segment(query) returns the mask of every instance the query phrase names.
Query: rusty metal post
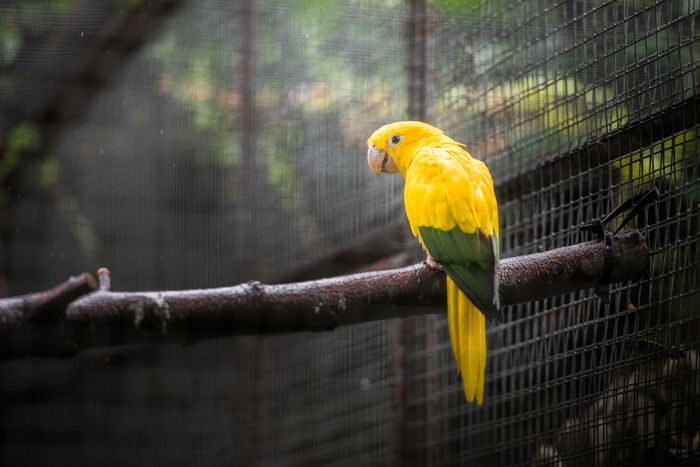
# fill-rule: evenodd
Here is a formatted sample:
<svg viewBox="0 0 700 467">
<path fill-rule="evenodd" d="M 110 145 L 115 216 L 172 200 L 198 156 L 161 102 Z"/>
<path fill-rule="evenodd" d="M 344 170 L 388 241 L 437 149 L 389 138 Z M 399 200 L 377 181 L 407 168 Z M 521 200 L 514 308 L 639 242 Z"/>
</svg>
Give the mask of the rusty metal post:
<svg viewBox="0 0 700 467">
<path fill-rule="evenodd" d="M 392 334 L 394 338 L 394 393 L 392 407 L 394 422 L 394 463 L 401 466 L 412 465 L 430 466 L 435 463 L 430 450 L 435 436 L 436 373 L 437 328 L 438 316 L 428 315 L 398 321 Z M 408 114 L 411 119 L 429 122 L 434 122 L 434 51 L 435 47 L 434 30 L 435 21 L 426 0 L 408 0 L 409 9 L 406 25 L 406 38 L 408 58 L 408 89 L 409 101 Z M 418 376 L 420 383 L 411 379 Z"/>
<path fill-rule="evenodd" d="M 248 274 L 253 274 L 257 272 L 255 268 L 258 250 L 257 232 L 258 214 L 259 205 L 257 201 L 258 190 L 257 178 L 258 169 L 256 160 L 257 146 L 258 113 L 256 103 L 256 67 L 257 63 L 256 49 L 255 0 L 243 0 L 240 4 L 240 16 L 239 20 L 241 38 L 240 51 L 241 61 L 240 65 L 241 71 L 240 80 L 241 104 L 239 109 L 240 135 L 240 169 L 237 175 L 240 187 L 241 198 L 238 207 L 238 230 L 241 236 L 239 240 L 243 254 L 242 262 L 244 271 Z"/>
<path fill-rule="evenodd" d="M 240 0 L 237 17 L 233 19 L 240 28 L 240 88 L 241 100 L 239 110 L 240 164 L 236 175 L 239 185 L 240 197 L 237 201 L 237 216 L 240 250 L 243 255 L 240 261 L 240 267 L 246 280 L 259 275 L 258 223 L 260 206 L 258 200 L 259 183 L 257 156 L 257 145 L 259 112 L 256 104 L 257 88 L 257 21 L 255 0 Z M 262 455 L 271 444 L 266 437 L 265 419 L 262 415 L 270 401 L 268 397 L 269 385 L 266 376 L 270 374 L 272 361 L 270 344 L 263 338 L 258 336 L 234 341 L 231 345 L 236 353 L 249 356 L 241 363 L 241 372 L 251 375 L 251 380 L 240 386 L 239 393 L 235 395 L 236 402 L 234 418 L 238 419 L 246 429 L 241 431 L 239 459 L 242 465 L 260 466 L 269 465 Z"/>
</svg>

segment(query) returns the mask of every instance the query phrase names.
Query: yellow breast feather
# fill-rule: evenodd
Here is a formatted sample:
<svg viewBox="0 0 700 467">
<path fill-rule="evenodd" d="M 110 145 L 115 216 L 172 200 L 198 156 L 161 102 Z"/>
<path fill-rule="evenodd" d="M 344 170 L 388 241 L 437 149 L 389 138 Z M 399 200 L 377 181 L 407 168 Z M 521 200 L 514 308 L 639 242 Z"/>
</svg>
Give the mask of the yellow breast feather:
<svg viewBox="0 0 700 467">
<path fill-rule="evenodd" d="M 414 235 L 418 236 L 418 226 L 433 227 L 448 231 L 457 226 L 465 233 L 473 233 L 478 229 L 488 236 L 499 232 L 497 204 L 493 192 L 490 174 L 483 163 L 473 158 L 459 146 L 451 147 L 428 147 L 418 148 L 407 173 L 404 193 L 407 216 Z"/>
</svg>

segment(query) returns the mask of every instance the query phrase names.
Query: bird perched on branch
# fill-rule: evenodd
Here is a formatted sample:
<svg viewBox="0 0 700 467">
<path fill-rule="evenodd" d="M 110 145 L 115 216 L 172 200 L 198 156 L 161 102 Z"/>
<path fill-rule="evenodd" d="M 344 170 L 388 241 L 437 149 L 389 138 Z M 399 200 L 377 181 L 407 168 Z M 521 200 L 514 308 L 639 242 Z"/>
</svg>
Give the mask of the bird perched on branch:
<svg viewBox="0 0 700 467">
<path fill-rule="evenodd" d="M 460 372 L 467 401 L 483 402 L 486 355 L 486 338 L 485 317 L 501 319 L 498 300 L 497 266 L 499 255 L 499 242 L 498 209 L 491 175 L 485 164 L 474 158 L 464 149 L 464 145 L 453 140 L 441 130 L 425 123 L 413 121 L 390 123 L 376 130 L 368 140 L 368 163 L 374 174 L 399 173 L 405 178 L 404 199 L 405 209 L 412 231 L 428 254 L 428 263 L 434 266 L 439 265 L 447 274 L 447 296 L 450 337 L 455 359 Z"/>
</svg>

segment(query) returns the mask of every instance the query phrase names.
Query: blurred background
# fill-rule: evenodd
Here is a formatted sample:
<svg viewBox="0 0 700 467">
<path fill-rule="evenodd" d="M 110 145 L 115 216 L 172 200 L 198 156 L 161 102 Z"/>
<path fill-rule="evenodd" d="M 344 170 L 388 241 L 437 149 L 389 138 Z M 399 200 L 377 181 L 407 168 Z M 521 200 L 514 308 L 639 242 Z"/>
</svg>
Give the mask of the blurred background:
<svg viewBox="0 0 700 467">
<path fill-rule="evenodd" d="M 505 323 L 489 325 L 485 405 L 466 405 L 453 361 L 443 315 L 348 326 L 328 333 L 227 338 L 189 345 L 145 345 L 92 349 L 69 359 L 23 358 L 0 361 L 0 464 L 5 465 L 608 465 L 696 465 L 700 460 L 700 298 L 700 181 L 695 136 L 700 108 L 700 29 L 697 0 L 620 1 L 390 0 L 199 0 L 35 0 L 0 4 L 0 295 L 9 296 L 45 289 L 78 273 L 109 266 L 114 290 L 153 290 L 224 286 L 253 279 L 269 282 L 294 281 L 410 264 L 423 258 L 406 226 L 400 177 L 375 177 L 365 165 L 366 139 L 378 125 L 401 119 L 421 119 L 440 126 L 491 167 L 500 204 L 502 257 L 533 253 L 589 240 L 579 226 L 652 187 L 661 195 L 633 221 L 646 237 L 653 257 L 645 280 L 613 285 L 607 309 L 591 289 L 505 308 Z"/>
</svg>

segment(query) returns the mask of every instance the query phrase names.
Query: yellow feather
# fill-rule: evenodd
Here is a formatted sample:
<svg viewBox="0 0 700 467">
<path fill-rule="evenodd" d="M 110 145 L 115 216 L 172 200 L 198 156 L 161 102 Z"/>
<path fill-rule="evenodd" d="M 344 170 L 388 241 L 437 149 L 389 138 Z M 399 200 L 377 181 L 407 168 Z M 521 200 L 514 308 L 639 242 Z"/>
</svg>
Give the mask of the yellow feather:
<svg viewBox="0 0 700 467">
<path fill-rule="evenodd" d="M 484 378 L 486 362 L 486 334 L 485 317 L 455 285 L 450 286 L 452 280 L 448 278 L 448 319 L 453 350 L 458 368 L 461 374 L 465 397 L 468 402 L 476 401 L 480 406 L 483 402 L 484 392 Z M 450 293 L 450 289 L 455 289 L 456 293 Z"/>
<path fill-rule="evenodd" d="M 494 231 L 498 232 L 497 225 L 497 206 L 493 192 L 492 182 L 485 165 L 481 162 L 470 157 L 466 151 L 456 145 L 434 148 L 420 148 L 421 158 L 414 158 L 413 162 L 407 170 L 404 197 L 407 215 L 414 233 L 420 225 L 430 226 L 448 231 L 457 226 L 466 233 L 472 233 L 478 229 L 489 235 Z M 441 212 L 439 216 L 434 207 L 444 202 L 450 207 L 447 213 Z"/>
<path fill-rule="evenodd" d="M 475 331 L 478 335 L 477 353 L 479 357 L 479 360 L 477 372 L 476 395 L 476 400 L 479 405 L 483 404 L 484 390 L 484 383 L 486 363 L 486 354 L 487 350 L 486 341 L 486 324 L 485 317 L 474 305 L 470 303 L 471 307 L 471 312 L 476 318 L 476 327 Z"/>
<path fill-rule="evenodd" d="M 458 296 L 460 292 L 456 285 L 448 276 L 446 280 L 447 286 L 448 316 L 448 323 L 451 345 L 458 370 L 461 372 L 460 360 L 461 356 L 459 334 L 459 316 L 458 307 L 454 305 L 458 303 Z"/>
<path fill-rule="evenodd" d="M 499 235 L 498 208 L 489 171 L 484 163 L 471 157 L 461 144 L 446 136 L 441 130 L 420 122 L 397 122 L 380 127 L 368 140 L 368 146 L 384 151 L 394 160 L 399 172 L 406 180 L 404 191 L 404 203 L 411 230 L 425 248 L 417 227 L 424 226 L 449 231 L 457 226 L 467 234 L 480 230 L 487 236 Z M 462 376 L 465 396 L 468 401 L 483 402 L 486 359 L 486 336 L 485 317 L 449 277 L 447 283 L 448 319 L 451 343 L 457 366 Z M 400 144 L 390 143 L 394 134 L 402 137 Z"/>
</svg>

